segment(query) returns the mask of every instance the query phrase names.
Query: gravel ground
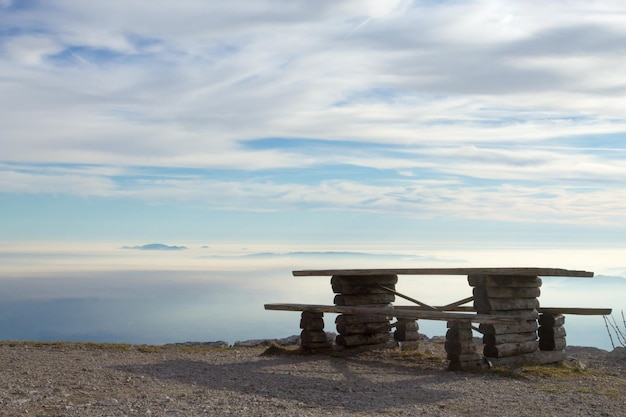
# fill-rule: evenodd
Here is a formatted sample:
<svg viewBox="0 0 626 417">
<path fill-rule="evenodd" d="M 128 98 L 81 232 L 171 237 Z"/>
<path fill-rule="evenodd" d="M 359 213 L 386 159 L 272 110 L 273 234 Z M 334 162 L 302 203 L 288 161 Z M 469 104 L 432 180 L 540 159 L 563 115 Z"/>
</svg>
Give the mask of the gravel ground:
<svg viewBox="0 0 626 417">
<path fill-rule="evenodd" d="M 590 348 L 568 348 L 570 366 L 563 367 L 542 367 L 513 371 L 493 370 L 475 373 L 446 372 L 446 362 L 440 355 L 443 349 L 437 344 L 422 343 L 419 353 L 401 352 L 395 349 L 313 355 L 300 355 L 280 350 L 271 354 L 262 348 L 205 349 L 182 347 L 132 346 L 80 344 L 4 343 L 0 347 L 0 416 L 251 416 L 592 416 L 626 416 L 626 361 L 610 359 L 606 351 Z"/>
</svg>

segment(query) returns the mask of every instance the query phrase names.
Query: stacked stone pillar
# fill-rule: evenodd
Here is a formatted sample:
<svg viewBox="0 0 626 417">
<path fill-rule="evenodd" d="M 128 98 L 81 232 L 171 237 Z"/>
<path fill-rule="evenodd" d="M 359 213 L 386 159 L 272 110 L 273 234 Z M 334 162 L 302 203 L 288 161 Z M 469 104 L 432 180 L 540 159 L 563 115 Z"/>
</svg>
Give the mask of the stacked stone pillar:
<svg viewBox="0 0 626 417">
<path fill-rule="evenodd" d="M 405 319 L 399 319 L 395 324 L 396 329 L 394 332 L 394 339 L 398 344 L 401 350 L 405 350 L 418 349 L 419 345 L 419 326 L 417 320 Z"/>
<path fill-rule="evenodd" d="M 470 286 L 474 287 L 473 291 L 474 299 L 474 308 L 477 313 L 486 314 L 511 315 L 522 319 L 520 324 L 514 325 L 480 324 L 479 329 L 483 336 L 483 353 L 486 358 L 503 358 L 530 354 L 537 351 L 539 346 L 537 339 L 537 325 L 541 279 L 535 276 L 486 275 L 470 275 L 468 279 Z"/>
<path fill-rule="evenodd" d="M 394 290 L 398 279 L 396 275 L 373 275 L 359 276 L 353 275 L 347 276 L 341 275 L 331 277 L 331 283 L 333 290 L 336 294 L 334 300 L 336 306 L 391 307 L 396 295 L 385 290 L 381 286 Z M 341 314 L 336 317 L 336 326 L 338 334 L 335 341 L 338 346 L 353 347 L 386 343 L 390 342 L 390 317 L 382 315 L 366 314 Z"/>
<path fill-rule="evenodd" d="M 477 352 L 477 348 L 474 342 L 471 323 L 467 321 L 450 321 L 446 324 L 448 329 L 446 336 L 445 348 L 449 362 L 449 370 L 458 371 L 477 369 L 483 365 L 482 356 Z"/>
<path fill-rule="evenodd" d="M 564 325 L 565 317 L 560 314 L 554 314 L 542 313 L 539 317 L 539 349 L 542 351 L 560 351 L 564 353 L 566 346 L 566 333 Z"/>
<path fill-rule="evenodd" d="M 328 341 L 327 336 L 324 330 L 324 324 L 323 313 L 307 311 L 303 311 L 301 315 L 300 328 L 302 329 L 300 337 L 300 346 L 305 349 L 314 351 L 320 349 L 326 349 L 331 347 L 331 343 Z"/>
</svg>

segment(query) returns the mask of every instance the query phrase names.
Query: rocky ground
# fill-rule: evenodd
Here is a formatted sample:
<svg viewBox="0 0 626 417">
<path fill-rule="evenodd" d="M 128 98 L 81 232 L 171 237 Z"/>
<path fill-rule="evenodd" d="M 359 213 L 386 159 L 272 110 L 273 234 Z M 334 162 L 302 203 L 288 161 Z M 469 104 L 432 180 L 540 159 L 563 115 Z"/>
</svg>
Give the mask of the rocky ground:
<svg viewBox="0 0 626 417">
<path fill-rule="evenodd" d="M 315 355 L 304 355 L 280 348 L 209 348 L 193 346 L 133 346 L 121 345 L 14 343 L 0 343 L 0 416 L 264 416 L 591 416 L 626 416 L 626 360 L 623 355 L 592 348 L 569 348 L 566 367 L 543 366 L 514 370 L 495 369 L 473 373 L 447 372 L 441 342 L 423 341 L 418 351 L 401 352 L 395 349 L 337 352 Z"/>
</svg>

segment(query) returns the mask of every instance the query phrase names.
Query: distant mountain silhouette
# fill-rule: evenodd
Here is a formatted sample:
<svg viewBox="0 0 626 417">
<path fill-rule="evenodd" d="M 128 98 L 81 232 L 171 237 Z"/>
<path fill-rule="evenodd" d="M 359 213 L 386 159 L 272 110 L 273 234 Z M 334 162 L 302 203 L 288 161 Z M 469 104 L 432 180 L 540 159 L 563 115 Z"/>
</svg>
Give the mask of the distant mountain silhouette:
<svg viewBox="0 0 626 417">
<path fill-rule="evenodd" d="M 580 279 L 572 280 L 571 284 L 575 284 L 579 288 L 595 288 L 600 286 L 605 287 L 615 287 L 619 286 L 626 289 L 626 277 L 620 276 L 594 275 L 596 276 L 591 279 Z"/>
<path fill-rule="evenodd" d="M 157 243 L 152 244 L 148 244 L 140 246 L 123 246 L 122 249 L 141 250 L 149 250 L 170 251 L 177 251 L 189 249 L 184 246 L 171 246 L 163 244 Z"/>
<path fill-rule="evenodd" d="M 415 255 L 394 253 L 374 253 L 341 251 L 296 251 L 294 252 L 260 252 L 237 255 L 224 255 L 216 254 L 201 256 L 199 258 L 210 259 L 232 259 L 236 258 L 245 259 L 256 258 L 261 259 L 284 258 L 303 258 L 326 259 L 352 259 L 356 261 L 363 259 L 401 260 L 405 262 L 412 261 L 417 263 L 422 262 L 438 261 L 438 258 L 430 256 Z M 458 260 L 445 259 L 449 263 L 457 263 L 462 261 Z"/>
</svg>

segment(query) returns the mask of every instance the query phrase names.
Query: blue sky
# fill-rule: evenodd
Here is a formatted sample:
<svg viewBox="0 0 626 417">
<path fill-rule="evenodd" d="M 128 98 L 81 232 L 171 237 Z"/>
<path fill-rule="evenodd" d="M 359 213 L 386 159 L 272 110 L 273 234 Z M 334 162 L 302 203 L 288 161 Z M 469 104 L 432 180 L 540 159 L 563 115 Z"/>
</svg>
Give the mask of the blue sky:
<svg viewBox="0 0 626 417">
<path fill-rule="evenodd" d="M 6 246 L 51 241 L 108 241 L 120 246 L 161 242 L 174 245 L 226 242 L 325 244 L 326 249 L 363 242 L 383 246 L 391 242 L 408 247 L 430 244 L 537 245 L 626 248 L 626 5 L 613 1 L 532 2 L 524 1 L 228 1 L 138 1 L 0 0 L 0 243 Z"/>
</svg>

